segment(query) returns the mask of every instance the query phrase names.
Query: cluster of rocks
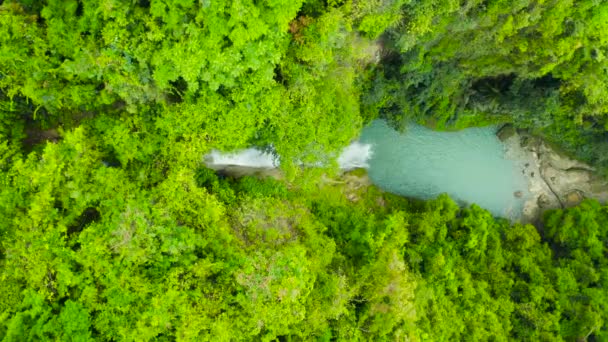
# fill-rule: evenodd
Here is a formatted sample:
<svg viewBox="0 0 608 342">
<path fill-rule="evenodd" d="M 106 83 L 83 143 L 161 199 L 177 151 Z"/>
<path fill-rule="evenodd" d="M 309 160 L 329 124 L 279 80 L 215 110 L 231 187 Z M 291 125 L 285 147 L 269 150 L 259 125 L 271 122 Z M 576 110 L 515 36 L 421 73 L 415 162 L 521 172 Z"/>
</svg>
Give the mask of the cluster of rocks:
<svg viewBox="0 0 608 342">
<path fill-rule="evenodd" d="M 257 167 L 234 165 L 221 165 L 210 163 L 206 163 L 206 167 L 215 170 L 220 176 L 224 176 L 236 178 L 240 178 L 246 176 L 252 176 L 261 178 L 265 178 L 269 177 L 281 180 L 284 176 L 280 169 L 276 168 L 261 167 Z"/>
<path fill-rule="evenodd" d="M 507 157 L 519 163 L 521 168 L 521 172 L 525 174 L 529 181 L 528 195 L 518 190 L 514 195 L 518 197 L 526 196 L 522 221 L 527 222 L 535 222 L 540 218 L 543 212 L 550 209 L 570 207 L 579 204 L 584 198 L 593 198 L 603 202 L 608 201 L 608 181 L 599 175 L 592 166 L 570 158 L 541 139 L 524 131 L 515 129 L 512 125 L 505 125 L 497 133 L 498 138 L 505 144 Z"/>
</svg>

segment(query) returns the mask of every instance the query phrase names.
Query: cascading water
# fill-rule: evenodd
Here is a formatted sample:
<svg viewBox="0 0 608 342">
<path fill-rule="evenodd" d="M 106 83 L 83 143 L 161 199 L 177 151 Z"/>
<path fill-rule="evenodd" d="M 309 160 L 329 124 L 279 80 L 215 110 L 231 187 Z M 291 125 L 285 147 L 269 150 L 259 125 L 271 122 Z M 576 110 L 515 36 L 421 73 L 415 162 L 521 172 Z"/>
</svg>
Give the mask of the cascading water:
<svg viewBox="0 0 608 342">
<path fill-rule="evenodd" d="M 275 168 L 279 166 L 279 161 L 273 154 L 253 148 L 248 148 L 240 151 L 223 153 L 215 150 L 205 157 L 209 166 L 226 166 L 230 165 L 257 168 Z"/>
<path fill-rule="evenodd" d="M 505 158 L 505 149 L 495 135 L 496 127 L 473 128 L 455 132 L 439 132 L 417 125 L 409 125 L 406 133 L 398 133 L 381 120 L 376 120 L 362 131 L 361 138 L 345 148 L 337 159 L 340 169 L 367 168 L 372 182 L 387 191 L 406 196 L 426 199 L 435 197 L 441 193 L 447 193 L 457 200 L 467 203 L 476 203 L 492 212 L 494 215 L 516 219 L 521 217 L 524 203 L 528 197 L 528 181 L 521 173 L 521 168 L 518 162 Z M 279 166 L 279 160 L 272 154 L 251 148 L 231 153 L 222 153 L 214 151 L 206 157 L 208 166 L 215 168 L 223 166 L 239 166 L 249 168 L 262 168 L 271 169 Z"/>
<path fill-rule="evenodd" d="M 280 165 L 280 161 L 272 153 L 264 152 L 254 148 L 249 148 L 240 151 L 224 153 L 215 150 L 206 156 L 207 165 L 211 167 L 228 166 L 236 166 L 256 168 L 275 168 Z M 368 162 L 372 154 L 372 149 L 370 144 L 365 144 L 355 141 L 344 149 L 337 160 L 341 170 L 349 170 L 357 168 L 369 168 Z"/>
<path fill-rule="evenodd" d="M 358 141 L 355 141 L 345 148 L 340 155 L 337 160 L 340 169 L 345 170 L 349 170 L 359 168 L 370 168 L 369 161 L 373 154 L 372 148 L 372 144 L 364 144 Z"/>
</svg>

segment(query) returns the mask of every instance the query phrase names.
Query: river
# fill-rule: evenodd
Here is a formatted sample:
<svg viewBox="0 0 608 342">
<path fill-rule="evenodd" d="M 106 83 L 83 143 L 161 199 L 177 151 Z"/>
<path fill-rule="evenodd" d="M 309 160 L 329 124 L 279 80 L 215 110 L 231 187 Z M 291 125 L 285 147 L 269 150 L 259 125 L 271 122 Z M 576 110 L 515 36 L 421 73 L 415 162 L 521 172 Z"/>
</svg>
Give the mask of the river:
<svg viewBox="0 0 608 342">
<path fill-rule="evenodd" d="M 505 148 L 496 136 L 496 127 L 471 128 L 455 132 L 439 132 L 417 125 L 411 124 L 404 133 L 397 132 L 381 120 L 376 120 L 363 129 L 359 139 L 345 149 L 338 159 L 341 169 L 351 169 L 357 167 L 367 167 L 371 181 L 383 190 L 408 197 L 427 199 L 433 198 L 442 193 L 446 193 L 462 204 L 475 203 L 487 209 L 495 215 L 515 220 L 521 217 L 524 203 L 529 197 L 527 178 L 522 173 L 521 162 L 506 157 Z M 233 153 L 221 153 L 214 151 L 209 155 L 214 165 L 236 165 L 269 168 L 278 166 L 278 161 L 272 155 L 263 153 L 253 149 L 248 149 Z"/>
</svg>

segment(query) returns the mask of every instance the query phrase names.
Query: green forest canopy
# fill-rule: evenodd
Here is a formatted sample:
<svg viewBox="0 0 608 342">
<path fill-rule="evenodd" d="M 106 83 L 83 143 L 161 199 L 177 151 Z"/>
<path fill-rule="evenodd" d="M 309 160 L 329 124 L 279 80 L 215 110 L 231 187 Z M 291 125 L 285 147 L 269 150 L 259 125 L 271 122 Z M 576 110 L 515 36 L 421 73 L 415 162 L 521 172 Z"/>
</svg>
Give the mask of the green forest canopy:
<svg viewBox="0 0 608 342">
<path fill-rule="evenodd" d="M 461 209 L 445 195 L 427 203 L 399 198 L 372 188 L 358 189 L 321 182 L 320 174 L 336 170 L 300 169 L 294 161 L 315 162 L 347 145 L 368 121 L 382 116 L 398 128 L 413 119 L 443 130 L 506 121 L 544 136 L 572 154 L 603 169 L 608 168 L 608 3 L 597 1 L 305 0 L 226 1 L 160 0 L 5 0 L 0 7 L 0 338 L 7 341 L 40 340 L 421 340 L 596 340 L 608 340 L 608 208 L 590 200 L 574 208 L 549 212 L 537 227 L 497 219 L 476 205 Z M 281 158 L 287 181 L 222 178 L 200 164 L 207 151 L 272 145 Z"/>
</svg>

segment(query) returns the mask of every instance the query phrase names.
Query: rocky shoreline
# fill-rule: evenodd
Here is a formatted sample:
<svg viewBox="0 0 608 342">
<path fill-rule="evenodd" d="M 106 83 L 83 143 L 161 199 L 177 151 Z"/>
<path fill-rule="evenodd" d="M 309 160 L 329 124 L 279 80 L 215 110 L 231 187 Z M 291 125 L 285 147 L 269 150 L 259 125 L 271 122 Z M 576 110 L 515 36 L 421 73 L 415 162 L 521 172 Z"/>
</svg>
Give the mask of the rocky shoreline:
<svg viewBox="0 0 608 342">
<path fill-rule="evenodd" d="M 530 134 L 525 131 L 516 129 L 510 125 L 506 125 L 497 131 L 498 138 L 504 143 L 507 157 L 517 163 L 522 173 L 526 175 L 529 185 L 528 189 L 514 196 L 525 197 L 522 222 L 527 222 L 537 223 L 544 212 L 551 209 L 571 207 L 576 205 L 586 198 L 592 198 L 604 202 L 608 201 L 608 181 L 598 175 L 595 169 L 589 165 L 571 158 L 553 148 L 540 138 Z"/>
</svg>

